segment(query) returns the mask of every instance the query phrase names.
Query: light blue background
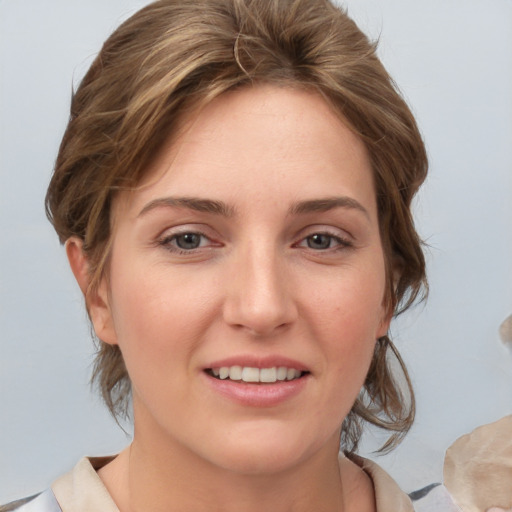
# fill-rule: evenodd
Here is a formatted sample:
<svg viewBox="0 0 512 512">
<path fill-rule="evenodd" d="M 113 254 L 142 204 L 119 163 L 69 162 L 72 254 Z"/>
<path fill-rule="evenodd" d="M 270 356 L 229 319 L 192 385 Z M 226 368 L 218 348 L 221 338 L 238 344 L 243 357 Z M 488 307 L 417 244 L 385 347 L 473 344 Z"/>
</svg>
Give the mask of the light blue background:
<svg viewBox="0 0 512 512">
<path fill-rule="evenodd" d="M 397 343 L 408 363 L 417 393 L 418 411 L 415 427 L 398 450 L 379 460 L 408 492 L 442 478 L 443 452 L 455 438 L 479 425 L 512 412 L 512 356 L 499 341 L 498 326 L 512 311 L 512 3 L 508 0 L 356 0 L 348 1 L 349 11 L 371 37 L 380 37 L 380 55 L 412 106 L 424 134 L 431 159 L 431 174 L 416 204 L 419 231 L 431 246 L 428 254 L 431 291 L 429 302 L 402 319 L 394 328 Z M 77 83 L 105 38 L 125 18 L 147 2 L 132 0 L 0 0 L 0 503 L 41 490 L 84 455 L 115 453 L 129 441 L 88 388 L 92 348 L 82 300 L 56 237 L 44 215 L 43 199 L 67 117 L 72 83 Z M 372 433 L 364 446 L 368 452 L 380 438 Z"/>
</svg>

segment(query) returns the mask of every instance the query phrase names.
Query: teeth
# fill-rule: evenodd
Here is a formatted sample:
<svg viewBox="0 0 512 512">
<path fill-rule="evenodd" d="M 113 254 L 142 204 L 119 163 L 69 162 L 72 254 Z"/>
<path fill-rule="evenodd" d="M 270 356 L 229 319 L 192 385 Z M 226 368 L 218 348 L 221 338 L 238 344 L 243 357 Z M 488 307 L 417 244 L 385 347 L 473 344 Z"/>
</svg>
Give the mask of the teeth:
<svg viewBox="0 0 512 512">
<path fill-rule="evenodd" d="M 244 367 L 242 371 L 242 374 L 241 379 L 245 382 L 259 382 L 260 380 L 260 370 L 257 368 L 248 367 Z"/>
<path fill-rule="evenodd" d="M 241 366 L 233 366 L 229 368 L 229 378 L 232 380 L 241 380 L 242 378 L 243 373 L 242 369 L 243 370 Z"/>
<path fill-rule="evenodd" d="M 229 367 L 211 368 L 213 375 L 223 380 L 228 379 L 236 381 L 241 381 L 253 383 L 272 383 L 277 381 L 292 380 L 298 378 L 302 375 L 302 371 L 292 368 L 282 367 L 258 368 L 250 367 L 233 366 Z"/>
<path fill-rule="evenodd" d="M 277 376 L 276 374 L 277 380 L 283 381 L 281 380 L 286 380 L 287 374 L 287 368 L 285 367 L 281 367 L 277 368 Z"/>
<path fill-rule="evenodd" d="M 276 368 L 274 367 L 272 368 L 265 368 L 260 370 L 260 381 L 263 382 L 271 383 L 272 382 L 276 382 L 277 378 L 276 373 Z"/>
<path fill-rule="evenodd" d="M 288 368 L 287 371 L 286 380 L 292 380 L 295 378 L 299 377 L 301 372 L 292 368 Z"/>
</svg>

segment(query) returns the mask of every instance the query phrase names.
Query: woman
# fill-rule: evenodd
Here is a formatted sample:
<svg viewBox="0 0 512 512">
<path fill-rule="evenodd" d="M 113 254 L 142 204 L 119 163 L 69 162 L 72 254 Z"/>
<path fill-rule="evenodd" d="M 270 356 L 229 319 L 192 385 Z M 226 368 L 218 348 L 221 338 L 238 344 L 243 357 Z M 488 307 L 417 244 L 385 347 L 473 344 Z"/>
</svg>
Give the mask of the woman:
<svg viewBox="0 0 512 512">
<path fill-rule="evenodd" d="M 47 197 L 47 211 L 67 253 L 100 345 L 93 375 L 112 414 L 124 415 L 133 401 L 134 440 L 127 449 L 112 459 L 84 459 L 48 491 L 24 505 L 27 510 L 277 510 L 368 511 L 413 510 L 409 500 L 380 468 L 354 455 L 364 420 L 391 431 L 388 450 L 408 431 L 414 417 L 414 400 L 405 369 L 387 334 L 392 316 L 410 305 L 425 286 L 424 259 L 410 213 L 411 200 L 427 174 L 426 152 L 413 117 L 375 55 L 375 48 L 343 12 L 326 1 L 161 0 L 141 10 L 112 34 L 76 92 Z M 401 391 L 386 362 L 395 353 L 409 389 Z"/>
</svg>

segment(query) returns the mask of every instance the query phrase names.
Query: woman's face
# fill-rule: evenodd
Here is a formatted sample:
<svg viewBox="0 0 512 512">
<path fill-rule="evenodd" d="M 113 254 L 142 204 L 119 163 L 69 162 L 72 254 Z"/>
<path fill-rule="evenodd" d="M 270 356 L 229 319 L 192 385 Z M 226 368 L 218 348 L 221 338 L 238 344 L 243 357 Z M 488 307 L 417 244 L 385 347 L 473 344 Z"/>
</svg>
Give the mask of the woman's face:
<svg viewBox="0 0 512 512">
<path fill-rule="evenodd" d="M 135 438 L 155 451 L 173 450 L 198 461 L 242 473 L 276 472 L 325 453 L 336 455 L 341 425 L 364 382 L 377 338 L 387 333 L 389 317 L 384 306 L 385 270 L 370 163 L 362 142 L 347 128 L 320 97 L 312 93 L 269 85 L 230 92 L 215 100 L 186 125 L 186 130 L 160 152 L 140 189 L 120 196 L 114 207 L 114 234 L 108 281 L 103 281 L 90 311 L 98 336 L 107 343 L 120 345 L 132 383 L 135 414 Z"/>
</svg>

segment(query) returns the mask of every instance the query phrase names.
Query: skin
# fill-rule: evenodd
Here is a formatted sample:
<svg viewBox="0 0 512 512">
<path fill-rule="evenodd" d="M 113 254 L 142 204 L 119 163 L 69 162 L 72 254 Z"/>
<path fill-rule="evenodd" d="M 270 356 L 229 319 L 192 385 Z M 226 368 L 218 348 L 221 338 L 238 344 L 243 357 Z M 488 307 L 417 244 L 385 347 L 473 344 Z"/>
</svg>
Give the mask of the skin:
<svg viewBox="0 0 512 512">
<path fill-rule="evenodd" d="M 371 167 L 364 146 L 318 94 L 286 88 L 259 86 L 224 94 L 186 122 L 180 136 L 164 145 L 137 191 L 120 195 L 113 207 L 113 244 L 108 274 L 94 294 L 87 294 L 88 308 L 99 339 L 120 346 L 133 384 L 134 443 L 98 473 L 122 511 L 154 510 L 179 511 L 374 511 L 373 487 L 366 474 L 347 459 L 338 464 L 339 430 L 365 379 L 377 338 L 388 332 L 390 316 L 384 306 L 385 270 Z M 203 370 L 213 362 L 230 356 L 283 356 L 300 362 L 310 371 L 299 393 L 272 407 L 245 406 L 218 393 Z M 84 293 L 88 283 L 87 265 L 79 240 L 71 239 L 66 246 L 71 266 Z M 225 212 L 199 211 L 175 202 L 178 197 L 222 202 Z M 197 249 L 183 249 L 184 233 L 200 234 Z M 311 201 L 338 199 L 323 210 Z"/>
</svg>

